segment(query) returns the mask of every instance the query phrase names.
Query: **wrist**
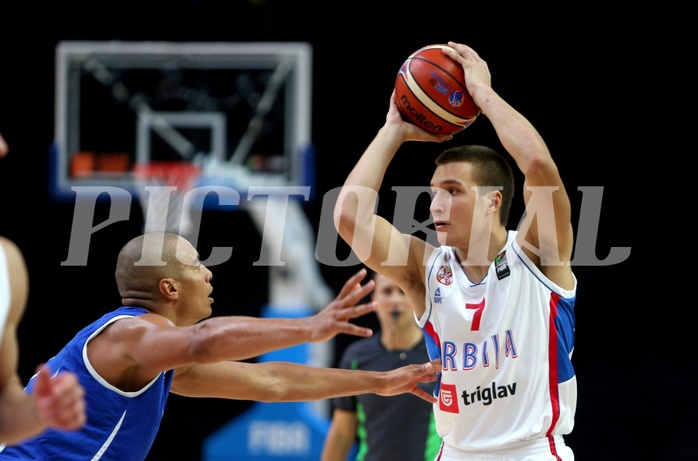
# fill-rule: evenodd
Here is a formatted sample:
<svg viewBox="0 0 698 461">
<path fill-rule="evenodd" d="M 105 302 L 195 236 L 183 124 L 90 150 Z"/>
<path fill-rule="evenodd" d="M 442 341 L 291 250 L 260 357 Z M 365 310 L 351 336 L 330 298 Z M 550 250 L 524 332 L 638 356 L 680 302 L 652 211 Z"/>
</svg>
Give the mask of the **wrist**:
<svg viewBox="0 0 698 461">
<path fill-rule="evenodd" d="M 484 112 L 484 110 L 494 99 L 497 96 L 492 87 L 485 85 L 481 85 L 475 87 L 470 94 L 471 97 L 477 106 Z"/>
<path fill-rule="evenodd" d="M 400 147 L 406 140 L 404 127 L 400 125 L 388 123 L 379 130 L 374 142 L 378 142 L 381 149 L 391 154 L 391 157 L 397 152 Z"/>
</svg>

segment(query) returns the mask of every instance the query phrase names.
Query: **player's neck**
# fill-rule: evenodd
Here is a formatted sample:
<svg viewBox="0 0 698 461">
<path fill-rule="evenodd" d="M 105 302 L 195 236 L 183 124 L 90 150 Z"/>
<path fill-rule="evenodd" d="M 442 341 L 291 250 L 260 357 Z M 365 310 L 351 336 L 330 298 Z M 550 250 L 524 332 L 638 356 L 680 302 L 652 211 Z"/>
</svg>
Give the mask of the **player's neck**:
<svg viewBox="0 0 698 461">
<path fill-rule="evenodd" d="M 508 234 L 505 228 L 501 228 L 495 230 L 489 234 L 488 241 L 477 245 L 470 244 L 464 247 L 456 247 L 455 252 L 459 264 L 463 269 L 470 280 L 478 282 L 484 278 L 488 271 L 491 263 L 504 247 L 506 244 Z"/>
</svg>

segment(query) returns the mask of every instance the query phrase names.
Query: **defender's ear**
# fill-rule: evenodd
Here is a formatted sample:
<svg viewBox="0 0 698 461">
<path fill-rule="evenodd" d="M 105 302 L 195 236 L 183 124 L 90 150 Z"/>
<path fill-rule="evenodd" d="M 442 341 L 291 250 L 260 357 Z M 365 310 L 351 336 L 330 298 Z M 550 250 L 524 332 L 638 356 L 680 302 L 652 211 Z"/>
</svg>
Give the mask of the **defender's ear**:
<svg viewBox="0 0 698 461">
<path fill-rule="evenodd" d="M 174 279 L 170 278 L 162 278 L 159 283 L 159 291 L 168 299 L 178 299 L 178 284 Z"/>
</svg>

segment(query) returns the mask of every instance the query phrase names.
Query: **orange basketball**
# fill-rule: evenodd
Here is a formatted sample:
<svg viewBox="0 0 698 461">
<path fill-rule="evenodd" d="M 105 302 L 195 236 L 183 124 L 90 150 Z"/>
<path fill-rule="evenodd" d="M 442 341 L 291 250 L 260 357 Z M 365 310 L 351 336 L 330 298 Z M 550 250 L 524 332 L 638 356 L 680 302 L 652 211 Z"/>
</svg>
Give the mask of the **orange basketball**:
<svg viewBox="0 0 698 461">
<path fill-rule="evenodd" d="M 467 91 L 463 69 L 457 62 L 442 53 L 442 49 L 449 46 L 441 44 L 433 44 L 419 49 L 407 58 L 399 70 L 395 84 L 396 96 L 398 107 L 404 119 L 434 134 L 453 134 L 462 130 L 474 122 L 480 113 L 480 109 L 475 104 Z"/>
</svg>

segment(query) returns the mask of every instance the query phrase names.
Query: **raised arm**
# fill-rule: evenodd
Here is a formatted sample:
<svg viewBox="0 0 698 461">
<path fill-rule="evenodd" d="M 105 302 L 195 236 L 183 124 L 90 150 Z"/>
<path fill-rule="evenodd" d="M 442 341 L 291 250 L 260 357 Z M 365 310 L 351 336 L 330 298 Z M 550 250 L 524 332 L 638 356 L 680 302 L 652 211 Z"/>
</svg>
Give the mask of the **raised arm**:
<svg viewBox="0 0 698 461">
<path fill-rule="evenodd" d="M 444 53 L 461 64 L 463 68 L 469 93 L 481 111 L 491 122 L 503 146 L 512 157 L 525 178 L 524 197 L 527 212 L 519 227 L 525 243 L 521 242 L 524 250 L 549 278 L 563 287 L 571 289 L 574 284 L 570 266 L 574 242 L 570 201 L 556 165 L 543 138 L 530 122 L 492 89 L 491 76 L 486 62 L 471 48 L 462 44 L 448 42 L 456 52 L 445 48 Z"/>
<path fill-rule="evenodd" d="M 421 293 L 415 293 L 418 289 L 413 285 L 415 280 L 423 280 L 423 259 L 427 244 L 422 240 L 408 235 L 404 235 L 388 221 L 375 214 L 379 191 L 386 171 L 393 158 L 402 144 L 408 141 L 428 141 L 439 142 L 450 139 L 452 135 L 433 135 L 412 124 L 403 121 L 395 102 L 394 91 L 390 98 L 388 113 L 384 124 L 349 174 L 338 197 L 334 214 L 335 225 L 339 234 L 351 247 L 360 260 L 375 271 L 395 280 L 408 293 L 422 304 Z"/>
</svg>

